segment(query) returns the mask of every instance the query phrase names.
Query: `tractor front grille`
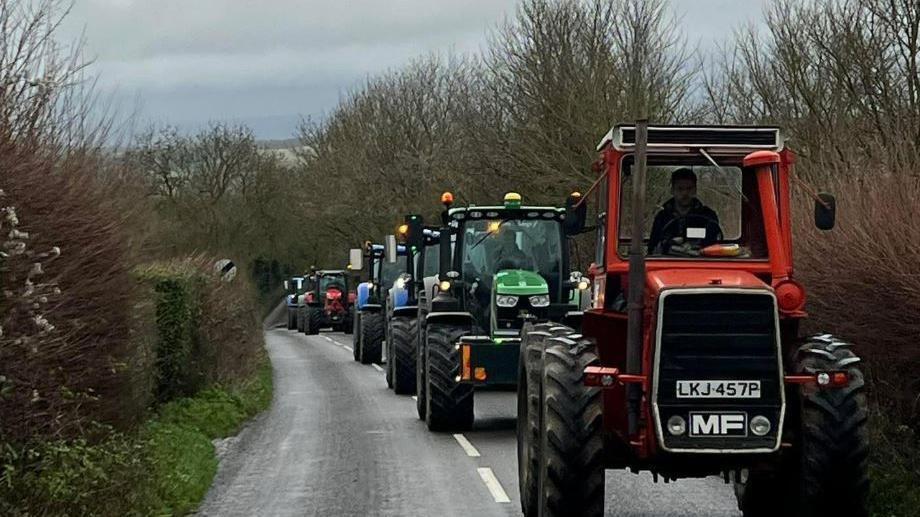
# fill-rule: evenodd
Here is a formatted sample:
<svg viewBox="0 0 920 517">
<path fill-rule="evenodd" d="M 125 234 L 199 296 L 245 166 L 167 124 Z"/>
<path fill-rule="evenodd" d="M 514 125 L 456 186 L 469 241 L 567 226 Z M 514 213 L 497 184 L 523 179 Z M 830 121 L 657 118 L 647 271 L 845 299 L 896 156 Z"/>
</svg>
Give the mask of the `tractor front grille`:
<svg viewBox="0 0 920 517">
<path fill-rule="evenodd" d="M 677 452 L 761 452 L 778 448 L 784 404 L 781 359 L 777 328 L 777 311 L 774 297 L 769 291 L 713 288 L 666 291 L 659 300 L 659 324 L 656 345 L 653 400 L 659 435 L 665 449 Z M 749 423 L 756 416 L 766 417 L 771 425 L 770 431 L 761 437 L 753 433 Z M 681 434 L 671 434 L 666 423 L 675 415 L 685 419 L 687 431 Z M 749 387 L 757 383 L 757 396 L 753 397 L 750 390 L 741 389 L 744 382 Z M 737 427 L 743 421 L 743 430 Z"/>
<path fill-rule="evenodd" d="M 523 327 L 524 320 L 521 316 L 521 312 L 525 311 L 532 317 L 539 321 L 547 319 L 548 311 L 548 307 L 533 307 L 529 300 L 529 296 L 523 295 L 519 297 L 517 305 L 513 307 L 495 307 L 497 328 L 492 331 L 502 330 L 519 329 Z"/>
</svg>

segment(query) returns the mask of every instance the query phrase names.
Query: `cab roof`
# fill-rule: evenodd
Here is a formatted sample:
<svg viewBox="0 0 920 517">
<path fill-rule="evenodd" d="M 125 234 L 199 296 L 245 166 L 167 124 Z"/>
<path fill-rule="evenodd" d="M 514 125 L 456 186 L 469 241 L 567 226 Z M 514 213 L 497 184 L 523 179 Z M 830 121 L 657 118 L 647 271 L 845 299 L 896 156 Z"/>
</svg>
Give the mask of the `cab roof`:
<svg viewBox="0 0 920 517">
<path fill-rule="evenodd" d="M 509 212 L 552 211 L 564 213 L 565 209 L 561 207 L 549 206 L 529 206 L 527 205 L 514 208 L 511 208 L 499 205 L 486 205 L 480 206 L 474 205 L 470 205 L 465 207 L 457 207 L 449 209 L 448 215 L 453 215 L 454 213 L 479 211 L 486 212 Z"/>
<path fill-rule="evenodd" d="M 656 151 L 690 152 L 701 148 L 711 152 L 745 153 L 760 150 L 782 151 L 784 144 L 784 140 L 779 128 L 774 126 L 684 125 L 648 125 L 648 150 Z M 617 124 L 602 139 L 597 146 L 598 152 L 609 146 L 620 151 L 631 151 L 635 149 L 636 131 L 636 124 Z"/>
</svg>

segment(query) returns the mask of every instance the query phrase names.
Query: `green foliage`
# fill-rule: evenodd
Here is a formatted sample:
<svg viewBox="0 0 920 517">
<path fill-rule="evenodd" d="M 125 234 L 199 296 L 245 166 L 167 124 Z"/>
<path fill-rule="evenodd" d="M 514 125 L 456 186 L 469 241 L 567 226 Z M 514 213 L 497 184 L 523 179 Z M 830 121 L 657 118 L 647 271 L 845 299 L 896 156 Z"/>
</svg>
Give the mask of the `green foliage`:
<svg viewBox="0 0 920 517">
<path fill-rule="evenodd" d="M 109 436 L 98 443 L 89 443 L 86 439 L 47 442 L 21 446 L 5 444 L 0 452 L 0 515 L 99 515 L 103 516 L 140 515 L 183 515 L 194 510 L 207 491 L 216 472 L 217 462 L 211 440 L 231 435 L 249 418 L 268 407 L 272 391 L 271 366 L 264 357 L 256 375 L 237 385 L 208 388 L 195 397 L 178 399 L 161 407 L 159 414 L 133 435 L 115 433 L 106 428 L 96 430 Z"/>
<path fill-rule="evenodd" d="M 267 406 L 271 399 L 271 368 L 266 362 L 259 370 L 255 378 L 235 388 L 212 387 L 204 390 L 194 397 L 177 400 L 163 406 L 160 411 L 158 421 L 164 424 L 180 424 L 192 427 L 213 438 L 229 436 L 235 433 L 240 423 Z"/>
<path fill-rule="evenodd" d="M 6 444 L 0 454 L 2 469 L 0 476 L 0 515 L 116 515 L 147 514 L 154 498 L 145 481 L 148 471 L 144 442 L 121 434 L 113 434 L 101 443 L 91 445 L 84 439 L 45 442 L 19 447 Z"/>
<path fill-rule="evenodd" d="M 872 486 L 870 494 L 870 507 L 872 515 L 880 517 L 903 517 L 920 515 L 920 445 L 917 434 L 907 425 L 896 425 L 882 414 L 875 414 L 872 422 L 872 454 L 870 458 L 870 475 Z"/>
<path fill-rule="evenodd" d="M 148 267 L 138 272 L 141 279 L 152 286 L 156 301 L 156 324 L 158 337 L 155 348 L 156 382 L 155 392 L 157 401 L 162 402 L 195 393 L 200 386 L 201 378 L 195 364 L 195 354 L 200 349 L 199 326 L 201 315 L 200 297 L 205 279 L 191 263 L 176 262 L 165 265 L 159 264 Z"/>
<path fill-rule="evenodd" d="M 156 420 L 147 425 L 145 431 L 146 459 L 150 467 L 150 482 L 154 491 L 158 509 L 158 514 L 183 515 L 193 510 L 205 495 L 216 472 L 218 462 L 208 435 L 195 426 L 181 422 L 166 423 Z"/>
</svg>

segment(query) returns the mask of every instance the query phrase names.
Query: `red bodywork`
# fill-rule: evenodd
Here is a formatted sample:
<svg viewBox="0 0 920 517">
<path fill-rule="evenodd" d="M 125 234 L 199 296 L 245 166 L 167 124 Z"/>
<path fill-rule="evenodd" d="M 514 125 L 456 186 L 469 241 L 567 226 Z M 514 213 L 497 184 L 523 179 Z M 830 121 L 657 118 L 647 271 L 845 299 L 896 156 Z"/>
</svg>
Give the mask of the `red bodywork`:
<svg viewBox="0 0 920 517">
<path fill-rule="evenodd" d="M 766 243 L 766 258 L 762 260 L 725 260 L 661 259 L 647 260 L 642 367 L 642 375 L 625 375 L 626 357 L 627 313 L 611 310 L 605 303 L 605 294 L 611 286 L 612 292 L 625 291 L 628 283 L 628 259 L 618 253 L 619 238 L 620 170 L 623 157 L 632 153 L 620 151 L 608 146 L 603 152 L 602 161 L 606 174 L 607 191 L 598 190 L 600 206 L 607 206 L 605 259 L 603 264 L 592 264 L 588 275 L 593 279 L 595 291 L 594 307 L 584 313 L 582 333 L 596 339 L 600 365 L 587 372 L 592 382 L 599 382 L 602 374 L 615 375 L 617 381 L 603 390 L 604 424 L 606 430 L 630 445 L 637 459 L 645 459 L 655 455 L 658 450 L 649 401 L 657 301 L 661 290 L 678 287 L 709 287 L 718 286 L 775 290 L 780 311 L 780 332 L 784 350 L 793 345 L 797 336 L 798 320 L 804 317 L 804 290 L 793 279 L 789 181 L 794 155 L 787 149 L 780 152 L 758 151 L 744 156 L 722 157 L 725 165 L 743 166 L 746 170 L 746 190 L 752 203 L 758 202 L 763 224 L 745 228 L 743 232 L 763 232 L 757 238 Z M 628 437 L 625 383 L 641 383 L 644 392 L 638 433 Z M 787 384 L 809 381 L 807 379 L 789 378 Z"/>
<path fill-rule="evenodd" d="M 341 290 L 335 287 L 331 287 L 326 290 L 324 308 L 327 315 L 330 316 L 337 314 L 342 314 L 346 312 L 346 307 L 343 303 Z"/>
</svg>

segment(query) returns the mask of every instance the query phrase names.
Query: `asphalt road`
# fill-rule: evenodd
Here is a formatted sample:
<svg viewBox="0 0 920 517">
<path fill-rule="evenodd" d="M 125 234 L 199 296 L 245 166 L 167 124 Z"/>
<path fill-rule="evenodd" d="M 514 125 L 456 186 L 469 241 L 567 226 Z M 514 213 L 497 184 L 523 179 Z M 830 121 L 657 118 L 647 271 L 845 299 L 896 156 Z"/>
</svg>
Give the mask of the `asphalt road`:
<svg viewBox="0 0 920 517">
<path fill-rule="evenodd" d="M 517 481 L 515 429 L 515 394 L 508 392 L 479 392 L 476 396 L 476 425 L 472 431 L 459 435 L 431 433 L 416 416 L 414 402 L 409 396 L 397 396 L 387 390 L 382 369 L 354 362 L 351 350 L 351 337 L 336 332 L 310 336 L 278 328 L 266 330 L 266 341 L 274 369 L 275 396 L 271 409 L 251 422 L 238 436 L 217 445 L 221 460 L 217 477 L 198 513 L 202 515 L 253 516 L 317 515 L 326 516 L 497 516 L 520 515 Z M 730 487 L 717 478 L 654 484 L 650 475 L 636 475 L 622 471 L 606 471 L 606 516 L 739 516 Z"/>
</svg>

